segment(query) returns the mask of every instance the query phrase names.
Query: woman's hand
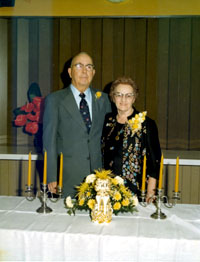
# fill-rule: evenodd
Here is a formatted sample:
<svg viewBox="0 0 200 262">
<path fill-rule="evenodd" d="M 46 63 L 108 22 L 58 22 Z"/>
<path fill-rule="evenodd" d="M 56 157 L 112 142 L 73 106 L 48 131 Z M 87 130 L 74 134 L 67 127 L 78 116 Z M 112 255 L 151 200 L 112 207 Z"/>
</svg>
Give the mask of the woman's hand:
<svg viewBox="0 0 200 262">
<path fill-rule="evenodd" d="M 56 191 L 57 186 L 57 182 L 52 182 L 48 184 L 48 188 L 51 193 L 56 193 L 57 189 Z"/>
<path fill-rule="evenodd" d="M 157 180 L 155 178 L 151 177 L 149 177 L 147 189 L 146 202 L 149 203 L 153 202 L 155 200 L 155 196 L 156 186 Z"/>
</svg>

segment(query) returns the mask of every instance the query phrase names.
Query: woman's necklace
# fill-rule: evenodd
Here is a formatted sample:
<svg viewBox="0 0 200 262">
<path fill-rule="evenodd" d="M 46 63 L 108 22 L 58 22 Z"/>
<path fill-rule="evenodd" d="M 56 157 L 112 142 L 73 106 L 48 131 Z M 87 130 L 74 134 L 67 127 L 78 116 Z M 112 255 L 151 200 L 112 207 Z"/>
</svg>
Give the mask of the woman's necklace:
<svg viewBox="0 0 200 262">
<path fill-rule="evenodd" d="M 116 137 L 115 135 L 115 140 L 118 141 L 120 137 L 120 136 L 124 131 L 124 124 L 121 129 L 118 131 Z"/>
</svg>

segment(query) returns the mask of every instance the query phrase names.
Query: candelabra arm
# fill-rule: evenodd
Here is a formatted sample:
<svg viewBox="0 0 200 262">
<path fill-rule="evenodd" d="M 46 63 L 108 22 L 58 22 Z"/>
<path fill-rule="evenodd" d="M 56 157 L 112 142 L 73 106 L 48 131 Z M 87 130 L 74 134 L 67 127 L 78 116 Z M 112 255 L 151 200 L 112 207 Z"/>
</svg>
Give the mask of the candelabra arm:
<svg viewBox="0 0 200 262">
<path fill-rule="evenodd" d="M 164 206 L 168 208 L 171 208 L 175 205 L 172 203 L 170 203 L 167 196 L 163 196 L 162 198 L 163 200 Z"/>
<path fill-rule="evenodd" d="M 169 208 L 174 207 L 177 203 L 178 200 L 180 200 L 180 192 L 177 192 L 173 191 L 172 202 L 173 203 L 169 203 L 168 199 L 165 195 L 166 203 L 164 203 L 165 206 Z"/>
<path fill-rule="evenodd" d="M 25 191 L 26 195 L 26 199 L 29 201 L 33 201 L 35 198 L 34 194 L 33 193 L 33 186 L 31 185 L 26 185 L 26 190 Z"/>
<path fill-rule="evenodd" d="M 52 192 L 51 195 L 50 201 L 54 203 L 61 199 L 63 194 L 63 192 L 62 187 L 58 186 L 57 185 L 56 195 L 58 195 L 57 199 L 56 197 L 55 199 Z"/>
</svg>

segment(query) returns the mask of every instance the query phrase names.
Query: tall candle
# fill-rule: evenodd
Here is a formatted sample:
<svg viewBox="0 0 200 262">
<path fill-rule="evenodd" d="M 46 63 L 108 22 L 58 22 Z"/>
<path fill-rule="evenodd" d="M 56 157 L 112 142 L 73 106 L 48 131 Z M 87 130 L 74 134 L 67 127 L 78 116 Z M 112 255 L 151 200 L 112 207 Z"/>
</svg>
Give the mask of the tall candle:
<svg viewBox="0 0 200 262">
<path fill-rule="evenodd" d="M 47 182 L 47 153 L 45 149 L 44 154 L 44 162 L 43 177 L 43 184 L 45 184 L 46 186 Z"/>
<path fill-rule="evenodd" d="M 159 182 L 158 189 L 162 189 L 162 185 L 163 173 L 163 153 L 161 157 L 160 167 L 159 180 Z"/>
<path fill-rule="evenodd" d="M 176 169 L 175 184 L 175 190 L 173 191 L 178 192 L 179 178 L 179 157 L 177 157 L 176 162 Z"/>
<path fill-rule="evenodd" d="M 59 180 L 59 187 L 62 188 L 63 184 L 63 153 L 61 153 L 60 156 L 60 165 Z"/>
<path fill-rule="evenodd" d="M 146 173 L 146 155 L 144 155 L 143 163 L 143 167 L 142 182 L 142 186 L 141 190 L 144 191 L 145 191 L 145 187 Z"/>
<path fill-rule="evenodd" d="M 31 152 L 29 152 L 28 161 L 28 184 L 27 182 L 28 186 L 31 186 Z"/>
</svg>

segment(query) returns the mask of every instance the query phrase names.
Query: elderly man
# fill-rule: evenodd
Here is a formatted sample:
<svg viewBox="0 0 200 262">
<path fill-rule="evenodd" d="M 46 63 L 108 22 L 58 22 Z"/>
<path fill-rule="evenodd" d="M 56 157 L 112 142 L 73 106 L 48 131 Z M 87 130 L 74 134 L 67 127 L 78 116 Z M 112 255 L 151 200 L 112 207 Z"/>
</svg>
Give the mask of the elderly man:
<svg viewBox="0 0 200 262">
<path fill-rule="evenodd" d="M 81 52 L 72 59 L 71 66 L 68 70 L 69 75 L 71 79 L 71 84 L 68 88 L 60 90 L 48 95 L 45 100 L 45 109 L 43 123 L 43 147 L 47 152 L 47 167 L 48 187 L 51 192 L 55 193 L 57 185 L 58 164 L 58 157 L 61 152 L 63 153 L 63 190 L 64 196 L 70 195 L 73 196 L 75 192 L 74 187 L 80 184 L 85 176 L 89 174 L 95 169 L 102 168 L 101 141 L 101 137 L 105 114 L 111 111 L 110 103 L 107 94 L 98 91 L 90 86 L 93 78 L 95 74 L 95 70 L 92 58 L 86 52 Z"/>
</svg>

